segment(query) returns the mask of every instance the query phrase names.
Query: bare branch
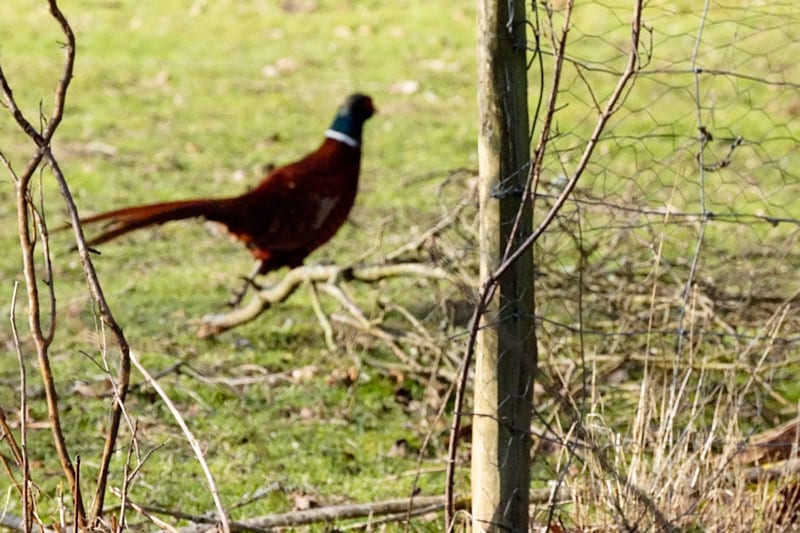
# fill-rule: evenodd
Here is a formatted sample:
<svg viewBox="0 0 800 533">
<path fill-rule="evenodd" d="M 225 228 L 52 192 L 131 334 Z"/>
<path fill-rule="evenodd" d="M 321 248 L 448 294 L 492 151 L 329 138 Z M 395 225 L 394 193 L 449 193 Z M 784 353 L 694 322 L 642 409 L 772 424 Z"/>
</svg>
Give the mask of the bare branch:
<svg viewBox="0 0 800 533">
<path fill-rule="evenodd" d="M 8 424 L 5 410 L 0 407 L 0 442 L 6 440 L 12 453 L 13 459 L 18 469 L 24 470 L 25 459 L 23 455 L 23 451 L 17 442 Z M 7 460 L 5 455 L 0 454 L 0 459 L 3 463 L 7 473 L 17 489 L 18 493 L 22 496 L 24 502 L 23 487 L 16 478 Z"/>
<path fill-rule="evenodd" d="M 23 265 L 28 297 L 30 327 L 38 353 L 55 443 L 64 473 L 72 488 L 71 494 L 81 495 L 76 483 L 76 477 L 61 427 L 56 390 L 49 363 L 48 348 L 55 332 L 55 301 L 52 287 L 51 260 L 42 206 L 38 212 L 31 206 L 29 185 L 31 178 L 44 159 L 49 164 L 55 176 L 67 206 L 67 210 L 75 230 L 81 262 L 95 300 L 98 304 L 103 321 L 115 335 L 121 351 L 121 361 L 111 419 L 100 469 L 92 514 L 91 523 L 101 515 L 110 461 L 114 449 L 130 374 L 127 342 L 107 306 L 89 256 L 78 221 L 79 217 L 65 178 L 56 159 L 51 150 L 50 143 L 64 116 L 67 92 L 73 75 L 76 49 L 75 38 L 69 23 L 55 0 L 48 0 L 50 14 L 58 23 L 66 40 L 64 44 L 64 64 L 61 76 L 56 86 L 52 116 L 46 120 L 41 132 L 34 127 L 17 104 L 9 81 L 0 66 L 0 95 L 18 125 L 34 142 L 38 148 L 22 173 L 17 176 L 4 156 L 3 163 L 15 179 L 17 196 L 18 227 L 23 257 Z M 41 325 L 38 283 L 36 273 L 35 248 L 40 238 L 43 246 L 46 282 L 50 296 L 50 329 L 45 333 Z M 78 511 L 76 519 L 79 525 L 85 525 L 85 513 L 82 500 L 75 503 Z M 35 227 L 39 230 L 36 236 L 31 235 L 31 216 L 32 212 Z"/>
</svg>

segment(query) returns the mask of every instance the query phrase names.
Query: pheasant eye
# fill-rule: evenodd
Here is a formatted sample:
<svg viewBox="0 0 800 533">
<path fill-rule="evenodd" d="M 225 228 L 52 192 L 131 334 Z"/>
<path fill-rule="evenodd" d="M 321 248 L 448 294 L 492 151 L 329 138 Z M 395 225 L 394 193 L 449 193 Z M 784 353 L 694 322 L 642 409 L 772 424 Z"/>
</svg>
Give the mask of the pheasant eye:
<svg viewBox="0 0 800 533">
<path fill-rule="evenodd" d="M 365 98 L 364 102 L 363 103 L 363 108 L 365 112 L 369 115 L 373 114 L 377 111 L 375 107 L 374 106 L 373 101 L 369 98 Z"/>
</svg>

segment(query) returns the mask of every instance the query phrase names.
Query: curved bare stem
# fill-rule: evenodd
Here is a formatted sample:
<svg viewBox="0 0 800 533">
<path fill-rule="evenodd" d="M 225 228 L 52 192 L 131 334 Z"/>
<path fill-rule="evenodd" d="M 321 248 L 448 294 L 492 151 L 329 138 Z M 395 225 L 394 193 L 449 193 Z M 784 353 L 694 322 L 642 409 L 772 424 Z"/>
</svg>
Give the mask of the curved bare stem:
<svg viewBox="0 0 800 533">
<path fill-rule="evenodd" d="M 169 410 L 181 428 L 195 455 L 206 477 L 208 485 L 216 506 L 221 527 L 223 532 L 229 533 L 231 530 L 226 511 L 221 501 L 217 487 L 213 476 L 203 455 L 200 445 L 183 419 L 180 413 L 169 397 L 143 365 L 137 359 L 134 354 L 131 354 L 131 360 L 134 365 L 162 399 Z"/>
</svg>

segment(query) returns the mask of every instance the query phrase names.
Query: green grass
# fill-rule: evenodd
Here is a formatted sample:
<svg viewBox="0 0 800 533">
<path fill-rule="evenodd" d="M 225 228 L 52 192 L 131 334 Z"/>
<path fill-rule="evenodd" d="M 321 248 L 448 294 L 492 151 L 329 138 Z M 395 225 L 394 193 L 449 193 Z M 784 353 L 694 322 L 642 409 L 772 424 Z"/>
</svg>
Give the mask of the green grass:
<svg viewBox="0 0 800 533">
<path fill-rule="evenodd" d="M 346 262 L 360 256 L 376 236 L 372 228 L 383 220 L 404 232 L 412 219 L 423 226 L 438 216 L 432 179 L 410 188 L 418 176 L 475 164 L 473 6 L 424 6 L 419 2 L 320 2 L 311 13 L 288 13 L 272 2 L 168 2 L 136 4 L 84 1 L 62 6 L 76 31 L 78 55 L 65 118 L 55 147 L 82 214 L 139 202 L 241 192 L 259 179 L 265 164 L 285 164 L 316 147 L 342 98 L 355 90 L 372 94 L 380 111 L 366 129 L 361 189 L 352 222 L 312 260 Z M 198 223 L 168 226 L 109 244 L 94 260 L 110 303 L 134 349 L 153 372 L 185 359 L 191 370 L 161 380 L 202 444 L 227 505 L 276 481 L 283 487 L 277 494 L 248 506 L 237 515 L 250 516 L 292 509 L 287 494 L 302 489 L 324 504 L 410 495 L 417 454 L 386 459 L 394 441 L 405 439 L 418 447 L 427 432 L 423 423 L 394 400 L 394 383 L 380 371 L 363 367 L 354 386 L 327 384 L 333 371 L 361 363 L 346 354 L 328 352 L 304 291 L 252 323 L 211 341 L 194 338 L 197 317 L 224 310 L 229 294 L 252 264 L 244 248 Z M 100 356 L 93 338 L 99 326 L 88 299 L 77 258 L 67 251 L 71 237 L 65 233 L 54 236 L 60 330 L 52 351 L 71 454 L 82 455 L 85 485 L 90 488 L 101 449 L 107 402 L 100 397 L 102 372 L 89 360 Z M 213 506 L 199 467 L 165 407 L 145 387 L 134 390 L 127 409 L 138 422 L 142 452 L 161 446 L 143 468 L 131 498 L 199 514 Z M 0 5 L 0 61 L 27 116 L 35 117 L 40 100 L 47 115 L 61 66 L 59 34 L 40 1 L 14 0 Z M 21 278 L 13 220 L 13 186 L 6 176 L 0 195 L 4 220 L 1 299 L 9 303 L 13 280 Z M 54 510 L 54 489 L 61 481 L 48 430 L 32 430 L 30 444 L 47 514 Z M 204 382 L 198 376 L 233 379 L 257 368 L 276 373 L 314 365 L 310 378 L 234 387 Z M 16 168 L 22 168 L 32 149 L 5 113 L 0 118 L 0 147 Z M 46 179 L 44 187 L 51 225 L 62 223 L 57 189 Z M 13 384 L 16 373 L 12 350 L 3 352 L 2 378 Z M 422 478 L 419 485 L 427 493 L 441 492 L 441 476 L 435 473 Z M 420 89 L 415 94 L 398 94 L 392 87 L 405 80 L 417 80 Z M 10 411 L 17 401 L 13 386 L 0 390 L 0 404 Z M 130 433 L 124 429 L 115 466 L 119 472 Z M 34 351 L 24 344 L 31 382 L 35 382 Z M 43 405 L 33 400 L 32 420 L 47 420 Z M 87 380 L 90 391 L 81 397 L 74 385 Z M 19 324 L 25 332 L 24 306 L 18 306 Z M 440 466 L 434 454 L 425 461 Z"/>
<path fill-rule="evenodd" d="M 441 214 L 439 187 L 450 169 L 475 167 L 477 126 L 474 3 L 346 1 L 320 0 L 309 13 L 290 13 L 270 1 L 125 2 L 78 0 L 62 6 L 77 32 L 78 56 L 64 121 L 54 145 L 82 215 L 146 201 L 236 193 L 259 181 L 264 165 L 286 163 L 316 147 L 342 98 L 355 90 L 372 94 L 380 112 L 366 126 L 362 181 L 350 223 L 310 261 L 373 261 L 431 225 Z M 304 491 L 323 504 L 402 497 L 411 493 L 419 448 L 434 420 L 424 381 L 407 375 L 415 404 L 407 407 L 395 398 L 399 377 L 381 366 L 398 362 L 385 346 L 342 331 L 344 350 L 329 353 L 305 290 L 248 324 L 213 339 L 196 338 L 197 318 L 226 309 L 225 302 L 252 265 L 247 251 L 206 224 L 186 222 L 144 231 L 102 246 L 94 261 L 107 297 L 134 350 L 153 374 L 181 361 L 184 367 L 159 379 L 201 443 L 228 507 L 273 483 L 280 489 L 232 513 L 236 519 L 291 510 L 291 494 Z M 697 58 L 698 66 L 750 76 L 702 75 L 698 94 L 690 62 L 700 19 L 699 7 L 687 2 L 649 2 L 644 10 L 653 56 L 601 141 L 575 196 L 581 200 L 700 213 L 701 179 L 708 211 L 798 218 L 798 114 L 796 46 L 778 46 L 800 33 L 794 14 L 780 3 L 764 11 L 714 5 Z M 655 397 L 672 375 L 675 337 L 615 334 L 674 328 L 698 237 L 698 224 L 586 204 L 568 204 L 554 228 L 537 244 L 538 313 L 546 319 L 539 332 L 541 371 L 578 391 L 584 371 L 599 380 L 588 409 L 621 442 L 629 442 L 633 413 L 643 409 L 637 388 L 648 356 Z M 770 330 L 780 299 L 798 290 L 795 224 L 709 223 L 697 272 L 699 312 L 689 315 L 689 325 L 750 335 L 769 331 L 791 339 L 797 321 Z M 59 331 L 51 351 L 71 454 L 82 455 L 85 490 L 90 490 L 102 446 L 108 407 L 99 359 L 101 330 L 67 232 L 53 235 Z M 586 3 L 576 7 L 554 136 L 544 165 L 543 188 L 574 168 L 597 116 L 595 101 L 607 99 L 625 62 L 630 16 L 622 2 Z M 695 339 L 691 356 L 705 364 L 752 364 L 764 353 L 773 369 L 711 370 L 688 381 L 697 397 L 725 392 L 745 428 L 764 428 L 789 415 L 771 387 L 794 402 L 793 343 L 784 351 L 736 337 Z M 136 375 L 127 410 L 137 423 L 141 454 L 154 449 L 131 492 L 132 500 L 200 515 L 213 507 L 199 467 L 166 407 Z M 4 0 L 0 5 L 0 61 L 28 118 L 50 113 L 53 88 L 61 70 L 60 36 L 40 0 Z M 355 289 L 354 296 L 371 319 L 384 313 L 378 298 L 394 299 L 423 315 L 441 300 L 460 298 L 447 288 L 400 280 Z M 7 317 L 14 281 L 21 281 L 13 184 L 5 173 L 0 191 L 1 300 Z M 45 515 L 55 517 L 57 487 L 63 483 L 47 429 L 32 429 L 29 446 Z M 437 424 L 417 483 L 425 495 L 442 493 L 446 426 Z M 16 359 L 9 329 L 0 329 L 0 405 L 10 413 L 18 405 Z M 724 158 L 734 136 L 745 138 L 726 169 L 699 175 L 697 111 L 716 139 L 706 147 L 707 162 Z M 19 170 L 33 150 L 5 112 L 0 114 L 0 149 Z M 454 266 L 474 272 L 474 241 L 466 215 L 463 231 L 441 238 L 463 254 Z M 41 185 L 51 228 L 64 220 L 59 193 L 46 172 Z M 691 412 L 692 397 L 680 397 L 683 430 L 716 419 L 717 411 Z M 534 469 L 536 486 L 560 474 L 556 454 L 538 456 Z M 588 514 L 577 505 L 561 515 L 571 524 L 591 516 L 595 526 L 614 513 L 600 504 Z M 111 484 L 117 487 L 130 436 L 124 428 Z M 567 424 L 547 397 L 537 396 L 544 420 Z M 33 345 L 22 344 L 33 389 L 37 388 Z M 48 420 L 42 400 L 31 398 L 31 421 Z M 765 388 L 738 388 L 758 370 Z M 539 97 L 536 63 L 530 75 L 530 101 Z M 461 196 L 461 181 L 446 188 L 445 203 Z M 409 455 L 390 452 L 401 438 L 411 443 Z M 554 322 L 588 329 L 581 340 Z M 23 335 L 27 329 L 24 304 L 18 303 L 17 318 Z M 359 371 L 354 384 L 336 378 L 353 367 Z M 465 336 L 455 335 L 446 347 L 457 352 Z M 409 79 L 420 84 L 411 94 L 398 89 Z M 338 304 L 322 296 L 326 311 L 339 312 Z M 466 491 L 467 468 L 460 469 L 459 488 Z M 546 75 L 552 72 L 550 55 L 544 57 Z M 436 531 L 439 522 L 415 524 Z"/>
</svg>

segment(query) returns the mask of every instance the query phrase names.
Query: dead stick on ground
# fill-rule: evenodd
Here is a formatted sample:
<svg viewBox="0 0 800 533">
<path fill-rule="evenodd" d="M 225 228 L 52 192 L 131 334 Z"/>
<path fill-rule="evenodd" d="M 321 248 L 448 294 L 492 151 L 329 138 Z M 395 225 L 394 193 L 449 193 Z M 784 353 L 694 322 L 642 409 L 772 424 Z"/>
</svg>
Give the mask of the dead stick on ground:
<svg viewBox="0 0 800 533">
<path fill-rule="evenodd" d="M 400 263 L 384 265 L 343 267 L 335 265 L 318 265 L 302 266 L 289 271 L 278 284 L 261 290 L 244 306 L 223 314 L 205 316 L 197 334 L 200 338 L 216 335 L 250 321 L 254 319 L 274 304 L 284 301 L 303 283 L 324 282 L 334 284 L 339 279 L 374 282 L 391 277 L 411 277 L 446 280 L 452 278 L 451 274 L 440 268 L 417 263 Z"/>
<path fill-rule="evenodd" d="M 269 531 L 273 528 L 295 527 L 317 523 L 330 523 L 342 520 L 375 516 L 398 515 L 398 520 L 402 520 L 407 512 L 409 505 L 409 499 L 404 498 L 377 502 L 338 505 L 272 515 L 241 521 L 233 525 L 233 530 Z M 423 508 L 430 512 L 440 511 L 444 505 L 444 496 L 421 496 L 413 499 L 413 509 Z M 194 519 L 199 524 L 181 529 L 181 533 L 193 533 L 207 530 L 207 526 L 199 525 L 210 521 L 205 517 L 199 516 Z M 463 498 L 457 501 L 458 508 L 466 508 L 469 502 L 467 498 Z M 152 512 L 167 512 L 142 505 L 143 509 Z M 182 515 L 184 519 L 189 517 Z"/>
<path fill-rule="evenodd" d="M 302 526 L 318 523 L 333 523 L 337 521 L 370 517 L 390 517 L 399 522 L 404 520 L 410 507 L 413 515 L 417 512 L 440 512 L 445 506 L 445 496 L 418 496 L 411 499 L 405 498 L 375 502 L 337 505 L 265 516 L 231 523 L 232 531 L 271 531 L 275 528 L 286 528 Z M 193 516 L 182 512 L 138 504 L 137 509 L 151 513 L 162 514 L 192 521 L 197 523 L 180 529 L 180 533 L 196 533 L 207 530 L 212 520 L 206 516 Z M 531 491 L 529 503 L 543 505 L 563 501 L 568 497 L 567 489 L 561 488 L 555 492 L 550 488 Z M 468 497 L 457 497 L 455 501 L 456 509 L 467 509 L 471 503 Z"/>
</svg>

